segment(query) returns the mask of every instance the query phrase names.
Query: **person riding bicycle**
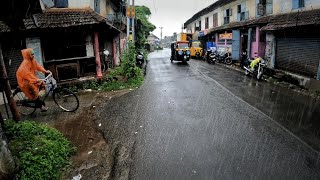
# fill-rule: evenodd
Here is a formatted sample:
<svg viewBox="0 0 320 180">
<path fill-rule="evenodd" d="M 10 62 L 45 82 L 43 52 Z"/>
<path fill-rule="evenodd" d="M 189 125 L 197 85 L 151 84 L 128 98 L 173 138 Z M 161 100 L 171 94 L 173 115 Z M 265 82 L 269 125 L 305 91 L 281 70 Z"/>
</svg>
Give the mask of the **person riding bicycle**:
<svg viewBox="0 0 320 180">
<path fill-rule="evenodd" d="M 34 101 L 37 105 L 41 106 L 41 110 L 46 112 L 49 108 L 45 106 L 44 102 L 41 101 L 39 97 L 40 86 L 45 84 L 36 76 L 36 71 L 39 71 L 45 74 L 45 73 L 49 73 L 51 72 L 47 70 L 42 67 L 36 60 L 34 56 L 34 52 L 33 49 L 29 48 L 28 49 L 24 49 L 20 52 L 22 52 L 23 60 L 16 73 L 18 84 L 21 90 L 26 96 L 29 100 Z"/>
</svg>

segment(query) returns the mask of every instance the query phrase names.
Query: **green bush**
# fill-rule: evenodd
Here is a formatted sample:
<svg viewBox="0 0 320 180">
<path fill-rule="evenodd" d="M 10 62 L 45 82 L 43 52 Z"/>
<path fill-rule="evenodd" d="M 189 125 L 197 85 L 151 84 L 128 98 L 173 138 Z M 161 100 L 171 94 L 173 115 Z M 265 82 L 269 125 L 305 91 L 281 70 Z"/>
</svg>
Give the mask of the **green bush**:
<svg viewBox="0 0 320 180">
<path fill-rule="evenodd" d="M 143 77 L 135 77 L 137 78 L 132 78 L 127 81 L 128 82 L 118 81 L 109 81 L 102 84 L 101 90 L 105 91 L 118 90 L 126 89 L 131 88 L 136 88 L 142 85 L 143 81 Z"/>
<path fill-rule="evenodd" d="M 121 66 L 116 68 L 110 72 L 110 73 L 108 77 L 109 78 L 111 79 L 117 76 L 122 76 L 128 80 L 130 79 L 143 78 L 143 72 L 140 68 L 136 66 L 136 50 L 132 43 L 131 43 L 126 51 L 123 52 L 121 56 Z"/>
<path fill-rule="evenodd" d="M 16 123 L 12 121 L 7 121 L 5 126 L 10 148 L 18 166 L 16 170 L 15 179 L 35 179 L 39 180 L 44 179 L 58 179 L 61 177 L 62 171 L 70 162 L 69 160 L 71 156 L 75 151 L 75 150 L 67 139 L 59 132 L 55 129 L 49 127 L 45 125 L 29 121 L 22 122 Z"/>
</svg>

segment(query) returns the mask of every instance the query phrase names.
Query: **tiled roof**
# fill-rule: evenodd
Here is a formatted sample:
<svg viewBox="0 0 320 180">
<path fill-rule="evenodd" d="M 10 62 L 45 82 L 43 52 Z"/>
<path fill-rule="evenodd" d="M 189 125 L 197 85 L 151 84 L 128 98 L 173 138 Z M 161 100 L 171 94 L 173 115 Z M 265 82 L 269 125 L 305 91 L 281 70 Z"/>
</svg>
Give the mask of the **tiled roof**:
<svg viewBox="0 0 320 180">
<path fill-rule="evenodd" d="M 282 14 L 278 15 L 274 15 L 267 25 L 263 27 L 262 26 L 262 30 L 277 30 L 299 26 L 312 25 L 320 25 L 320 9 L 315 9 L 317 10 L 303 11 L 291 13 Z"/>
<path fill-rule="evenodd" d="M 61 8 L 58 8 L 54 9 L 50 9 L 38 14 L 33 15 L 33 20 L 32 18 L 26 19 L 23 20 L 26 29 L 43 28 L 50 28 L 67 27 L 85 25 L 104 23 L 106 22 L 105 18 L 97 13 L 91 9 L 75 9 Z"/>
<path fill-rule="evenodd" d="M 5 22 L 0 21 L 0 32 L 8 32 L 12 30 L 4 23 Z"/>
</svg>

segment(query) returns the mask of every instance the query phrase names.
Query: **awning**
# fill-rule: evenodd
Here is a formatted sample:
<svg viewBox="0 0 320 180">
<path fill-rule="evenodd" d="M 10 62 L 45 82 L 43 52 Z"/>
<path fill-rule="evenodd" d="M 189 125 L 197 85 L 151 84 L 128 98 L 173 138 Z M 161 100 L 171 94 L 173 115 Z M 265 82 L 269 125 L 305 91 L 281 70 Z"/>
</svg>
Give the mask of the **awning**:
<svg viewBox="0 0 320 180">
<path fill-rule="evenodd" d="M 261 28 L 261 30 L 270 31 L 275 30 L 279 30 L 283 29 L 309 25 L 319 25 L 320 23 L 320 9 L 315 9 L 317 10 L 304 11 L 300 12 L 300 11 L 293 13 L 289 13 L 273 16 L 273 17 L 267 25 Z"/>
</svg>

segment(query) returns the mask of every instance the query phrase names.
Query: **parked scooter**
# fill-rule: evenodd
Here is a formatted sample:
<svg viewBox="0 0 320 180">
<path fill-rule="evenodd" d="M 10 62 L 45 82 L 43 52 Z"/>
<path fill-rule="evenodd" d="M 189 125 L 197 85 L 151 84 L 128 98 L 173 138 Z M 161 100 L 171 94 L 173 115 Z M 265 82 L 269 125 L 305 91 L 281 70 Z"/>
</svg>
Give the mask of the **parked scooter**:
<svg viewBox="0 0 320 180">
<path fill-rule="evenodd" d="M 145 61 L 143 52 L 139 51 L 137 52 L 136 61 L 136 66 L 140 68 L 144 71 L 144 74 L 146 74 L 146 61 Z"/>
<path fill-rule="evenodd" d="M 262 77 L 264 73 L 265 62 L 262 58 L 258 57 L 257 58 L 253 60 L 249 60 L 249 62 L 245 64 L 248 64 L 244 66 L 244 69 L 245 75 L 249 75 L 253 76 L 257 78 L 257 80 L 260 80 Z M 255 61 L 257 61 L 253 63 L 255 64 L 252 70 L 251 66 L 250 68 L 252 62 Z"/>
</svg>

